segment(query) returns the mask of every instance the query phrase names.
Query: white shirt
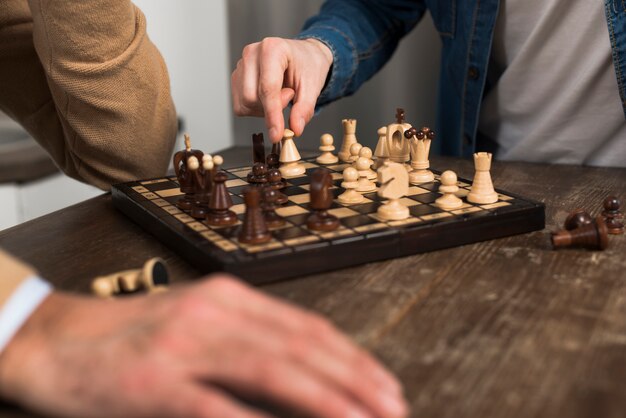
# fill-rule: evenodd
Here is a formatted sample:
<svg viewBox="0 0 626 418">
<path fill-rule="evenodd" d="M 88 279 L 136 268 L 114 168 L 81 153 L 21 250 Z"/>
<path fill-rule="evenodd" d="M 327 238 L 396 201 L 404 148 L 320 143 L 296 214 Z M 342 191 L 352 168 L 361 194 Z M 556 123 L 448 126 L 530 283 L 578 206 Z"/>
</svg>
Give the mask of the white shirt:
<svg viewBox="0 0 626 418">
<path fill-rule="evenodd" d="M 603 0 L 502 0 L 496 27 L 488 77 L 491 83 L 495 85 L 484 98 L 479 124 L 479 131 L 499 144 L 498 158 L 506 160 L 524 160 L 528 161 L 626 167 L 626 123 L 617 85 L 609 34 L 605 17 Z"/>
</svg>

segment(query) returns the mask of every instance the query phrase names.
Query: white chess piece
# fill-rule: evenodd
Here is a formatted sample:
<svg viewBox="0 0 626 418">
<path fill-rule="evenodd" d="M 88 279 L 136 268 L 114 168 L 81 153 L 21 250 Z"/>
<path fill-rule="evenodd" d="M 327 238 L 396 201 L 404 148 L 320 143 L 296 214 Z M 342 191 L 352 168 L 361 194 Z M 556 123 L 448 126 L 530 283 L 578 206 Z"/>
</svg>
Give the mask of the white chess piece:
<svg viewBox="0 0 626 418">
<path fill-rule="evenodd" d="M 357 120 L 353 119 L 343 119 L 342 124 L 344 133 L 343 138 L 341 149 L 338 155 L 340 161 L 345 162 L 350 162 L 350 148 L 353 144 L 359 142 L 357 141 L 356 132 Z"/>
<path fill-rule="evenodd" d="M 444 172 L 443 172 L 440 178 L 441 184 L 438 191 L 444 195 L 440 197 L 434 202 L 437 206 L 445 210 L 459 209 L 463 205 L 463 201 L 454 194 L 458 192 L 459 188 L 457 184 L 457 176 L 455 172 L 449 170 Z"/>
<path fill-rule="evenodd" d="M 340 186 L 345 189 L 345 192 L 338 196 L 337 200 L 341 203 L 347 205 L 360 203 L 364 201 L 364 196 L 356 191 L 358 184 L 359 174 L 357 170 L 353 167 L 349 167 L 343 170 L 343 181 Z"/>
<path fill-rule="evenodd" d="M 295 133 L 289 129 L 285 129 L 283 137 L 282 147 L 279 160 L 282 164 L 279 169 L 284 178 L 300 176 L 306 172 L 305 168 L 301 163 L 301 157 L 295 145 L 294 139 Z"/>
<path fill-rule="evenodd" d="M 367 193 L 372 192 L 376 190 L 376 184 L 368 178 L 368 174 L 370 163 L 367 158 L 359 157 L 356 163 L 356 170 L 358 171 L 359 177 L 358 185 L 356 190 L 360 193 Z"/>
<path fill-rule="evenodd" d="M 336 149 L 333 144 L 334 140 L 331 134 L 323 134 L 320 139 L 320 145 L 319 150 L 323 153 L 317 157 L 316 162 L 320 164 L 328 165 L 337 163 L 339 161 L 338 157 L 331 153 Z"/>
<path fill-rule="evenodd" d="M 388 201 L 379 207 L 376 214 L 383 220 L 400 220 L 408 218 L 410 214 L 409 208 L 403 205 L 399 200 L 408 194 L 408 173 L 402 164 L 388 161 L 378 170 L 379 182 L 381 185 L 378 191 L 378 195 L 384 199 L 388 199 Z"/>
<path fill-rule="evenodd" d="M 372 169 L 374 162 L 372 159 L 372 152 L 370 148 L 368 147 L 362 147 L 359 152 L 359 157 L 362 157 L 368 159 L 369 163 L 368 174 L 368 179 L 372 180 L 376 180 L 377 178 L 377 173 L 373 170 Z"/>
<path fill-rule="evenodd" d="M 363 146 L 359 143 L 353 143 L 350 148 L 350 161 L 355 167 L 356 162 L 359 157 L 359 153 L 360 151 Z"/>
<path fill-rule="evenodd" d="M 490 204 L 498 201 L 498 195 L 495 191 L 492 181 L 490 173 L 492 154 L 485 152 L 474 153 L 475 170 L 476 170 L 471 189 L 467 197 L 467 200 L 472 203 L 483 204 Z"/>
<path fill-rule="evenodd" d="M 434 137 L 434 132 L 427 128 L 423 128 L 419 131 L 408 131 L 414 134 L 410 140 L 411 154 L 411 168 L 412 170 L 409 175 L 410 184 L 417 185 L 434 181 L 434 175 L 429 169 L 430 165 L 429 160 L 429 155 L 431 142 Z"/>
<path fill-rule="evenodd" d="M 386 143 L 387 127 L 382 127 L 377 131 L 378 137 L 378 141 L 377 146 L 375 150 L 374 155 L 376 157 L 375 170 L 384 165 L 385 161 L 389 160 L 389 152 L 387 148 Z"/>
</svg>

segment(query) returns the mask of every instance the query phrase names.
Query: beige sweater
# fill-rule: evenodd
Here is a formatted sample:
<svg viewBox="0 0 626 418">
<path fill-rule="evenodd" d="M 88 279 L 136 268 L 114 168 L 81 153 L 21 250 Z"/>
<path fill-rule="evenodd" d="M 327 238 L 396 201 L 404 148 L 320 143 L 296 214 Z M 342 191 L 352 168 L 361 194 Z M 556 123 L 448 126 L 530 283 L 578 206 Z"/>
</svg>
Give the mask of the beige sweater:
<svg viewBox="0 0 626 418">
<path fill-rule="evenodd" d="M 162 175 L 166 170 L 176 136 L 176 114 L 170 93 L 168 73 L 162 57 L 147 36 L 145 16 L 128 0 L 0 0 L 0 109 L 20 123 L 50 154 L 58 166 L 68 175 L 107 190 L 112 183 Z M 31 270 L 0 252 L 0 306 Z"/>
</svg>

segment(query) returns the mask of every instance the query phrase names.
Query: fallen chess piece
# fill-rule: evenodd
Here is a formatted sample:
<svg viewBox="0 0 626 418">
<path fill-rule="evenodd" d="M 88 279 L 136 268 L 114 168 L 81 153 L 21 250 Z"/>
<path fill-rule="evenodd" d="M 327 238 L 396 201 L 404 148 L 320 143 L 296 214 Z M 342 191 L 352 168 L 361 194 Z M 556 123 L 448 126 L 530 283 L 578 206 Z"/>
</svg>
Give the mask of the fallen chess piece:
<svg viewBox="0 0 626 418">
<path fill-rule="evenodd" d="M 619 200 L 616 196 L 609 196 L 604 200 L 603 205 L 603 211 L 601 215 L 603 216 L 607 225 L 609 235 L 610 234 L 619 235 L 624 233 L 623 215 L 620 209 L 621 204 Z"/>
<path fill-rule="evenodd" d="M 582 209 L 577 209 L 570 213 L 564 222 L 564 230 L 571 231 L 590 224 L 594 221 L 590 214 L 586 211 Z"/>
<path fill-rule="evenodd" d="M 598 216 L 592 223 L 570 231 L 564 230 L 552 234 L 552 243 L 555 249 L 573 247 L 578 247 L 596 250 L 605 250 L 608 246 L 608 233 L 606 224 L 602 216 Z"/>
<path fill-rule="evenodd" d="M 159 258 L 154 258 L 147 261 L 141 269 L 123 271 L 94 279 L 91 286 L 92 292 L 99 297 L 106 298 L 123 295 L 128 295 L 143 291 L 150 293 L 158 292 L 166 290 L 169 283 L 169 274 L 165 262 Z"/>
</svg>

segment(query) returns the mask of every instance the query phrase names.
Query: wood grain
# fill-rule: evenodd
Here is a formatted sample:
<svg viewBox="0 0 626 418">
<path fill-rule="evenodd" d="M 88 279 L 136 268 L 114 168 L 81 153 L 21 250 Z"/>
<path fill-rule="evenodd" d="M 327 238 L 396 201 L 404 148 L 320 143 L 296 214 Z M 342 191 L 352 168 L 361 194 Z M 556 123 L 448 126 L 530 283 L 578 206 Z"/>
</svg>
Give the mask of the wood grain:
<svg viewBox="0 0 626 418">
<path fill-rule="evenodd" d="M 598 215 L 603 199 L 611 193 L 626 201 L 626 169 L 614 169 L 494 162 L 492 172 L 495 186 L 545 202 L 547 230 L 435 252 L 361 266 L 264 286 L 263 290 L 330 317 L 342 329 L 377 355 L 403 380 L 415 417 L 618 417 L 626 410 L 626 296 L 626 236 L 611 236 L 609 248 L 602 253 L 582 250 L 551 250 L 548 232 L 561 226 L 569 211 L 579 207 Z M 175 281 L 186 281 L 198 276 L 194 270 L 112 208 L 108 194 L 0 233 L 0 246 L 36 265 L 49 280 L 64 290 L 87 291 L 90 277 L 135 267 L 154 256 L 162 257 L 170 264 Z M 432 166 L 437 169 L 452 169 L 464 178 L 474 176 L 471 161 L 433 157 Z M 249 160 L 250 150 L 224 152 L 225 160 L 235 166 Z M 37 415 L 0 407 L 0 416 L 12 418 L 33 417 Z"/>
</svg>

